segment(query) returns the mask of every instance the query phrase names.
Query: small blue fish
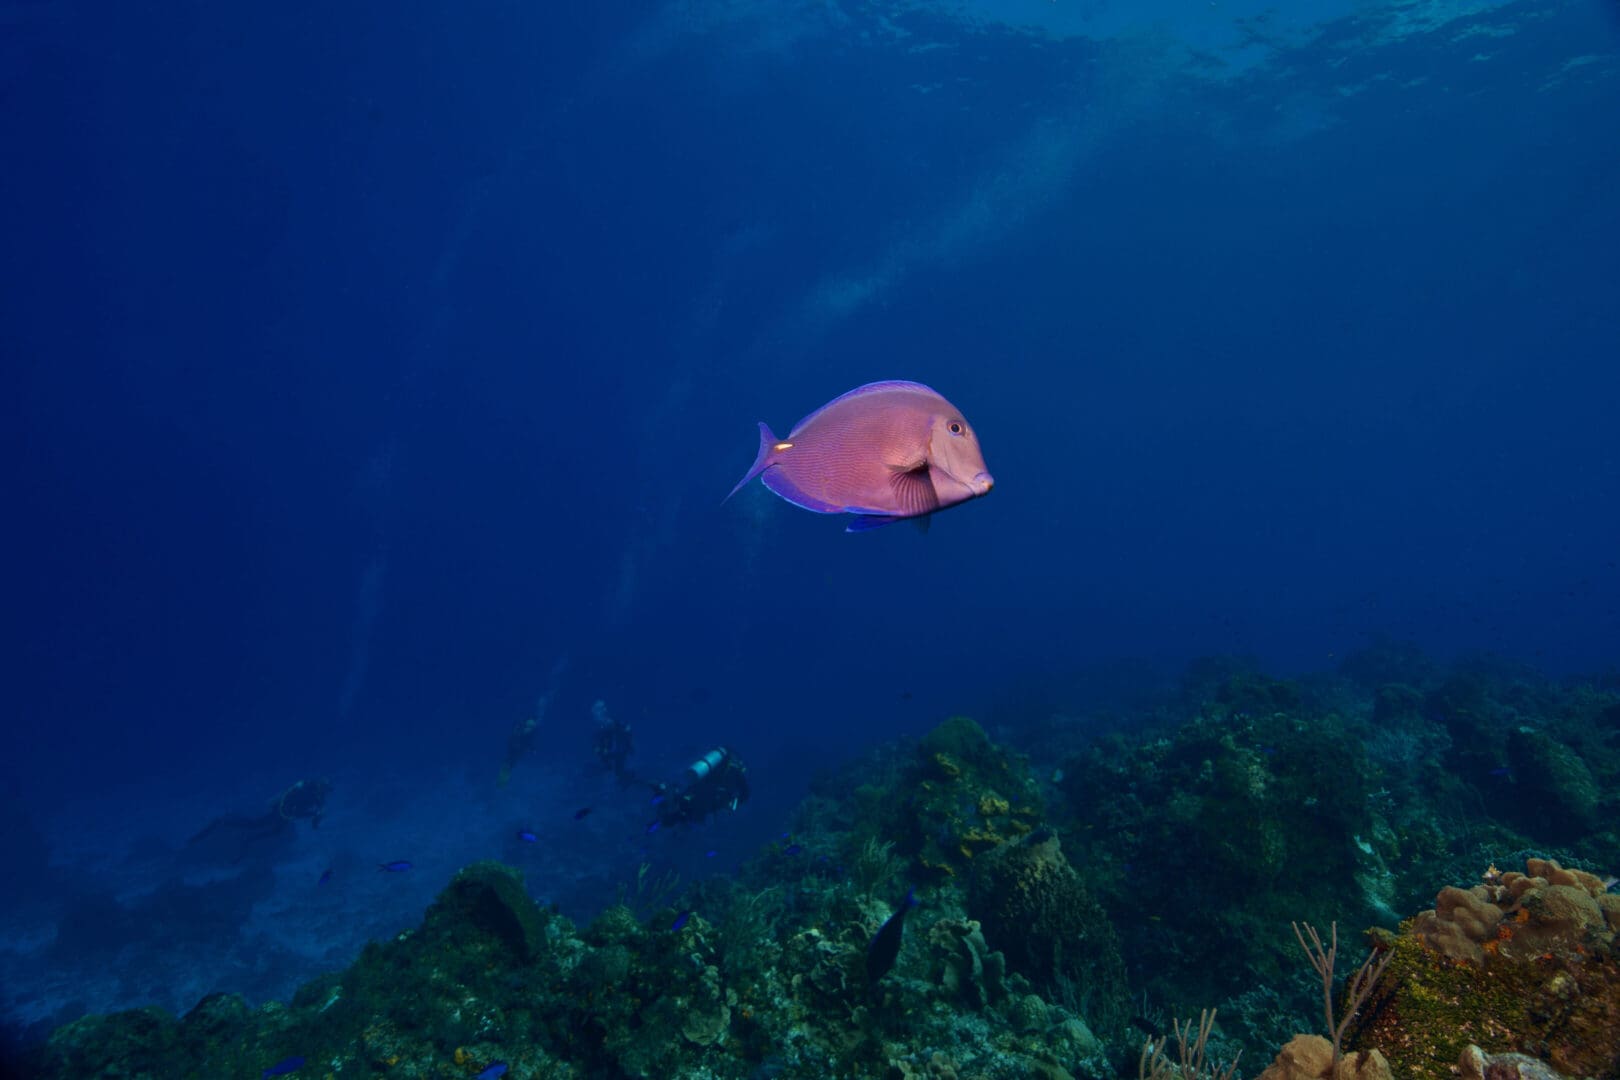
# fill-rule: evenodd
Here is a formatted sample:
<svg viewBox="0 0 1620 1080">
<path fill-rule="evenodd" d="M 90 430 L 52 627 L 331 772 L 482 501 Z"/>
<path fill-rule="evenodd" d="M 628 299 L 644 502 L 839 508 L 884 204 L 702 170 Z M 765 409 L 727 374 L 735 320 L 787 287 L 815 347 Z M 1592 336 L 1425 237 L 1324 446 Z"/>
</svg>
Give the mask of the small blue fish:
<svg viewBox="0 0 1620 1080">
<path fill-rule="evenodd" d="M 651 799 L 650 804 L 655 806 L 665 801 L 665 795 L 660 793 L 661 794 L 655 794 Z"/>
<path fill-rule="evenodd" d="M 318 886 L 323 886 L 331 881 L 333 874 L 333 869 L 329 867 L 320 874 L 317 883 Z"/>
<path fill-rule="evenodd" d="M 379 872 L 384 872 L 397 873 L 411 870 L 414 866 L 411 862 L 403 860 L 398 860 L 379 864 Z"/>
<path fill-rule="evenodd" d="M 573 817 L 574 821 L 580 821 L 587 817 L 592 811 L 592 807 L 586 806 L 579 809 L 574 812 Z"/>
<path fill-rule="evenodd" d="M 705 852 L 705 858 L 713 858 L 717 856 L 718 852 L 714 849 L 711 849 Z"/>
<path fill-rule="evenodd" d="M 520 841 L 527 843 L 536 843 L 538 838 L 536 834 L 531 830 L 523 829 L 518 831 L 517 836 Z"/>
<path fill-rule="evenodd" d="M 263 1070 L 261 1074 L 261 1080 L 270 1080 L 270 1078 L 282 1076 L 295 1072 L 305 1064 L 306 1058 L 302 1056 L 291 1056 Z"/>
<path fill-rule="evenodd" d="M 1489 770 L 1489 775 L 1498 778 L 1507 778 L 1511 776 L 1512 770 L 1510 766 L 1499 766 Z"/>
<path fill-rule="evenodd" d="M 501 1061 L 496 1061 L 487 1066 L 475 1076 L 472 1080 L 494 1080 L 505 1075 L 508 1070 L 508 1065 Z"/>
<path fill-rule="evenodd" d="M 793 843 L 783 849 L 783 853 L 790 856 L 798 854 L 803 850 L 801 845 L 797 843 Z"/>
<path fill-rule="evenodd" d="M 679 931 L 686 925 L 692 913 L 689 909 L 680 913 L 674 921 L 671 927 L 671 931 Z"/>
<path fill-rule="evenodd" d="M 645 832 L 651 834 L 659 829 L 661 823 L 658 821 L 653 821 L 647 825 Z"/>
</svg>

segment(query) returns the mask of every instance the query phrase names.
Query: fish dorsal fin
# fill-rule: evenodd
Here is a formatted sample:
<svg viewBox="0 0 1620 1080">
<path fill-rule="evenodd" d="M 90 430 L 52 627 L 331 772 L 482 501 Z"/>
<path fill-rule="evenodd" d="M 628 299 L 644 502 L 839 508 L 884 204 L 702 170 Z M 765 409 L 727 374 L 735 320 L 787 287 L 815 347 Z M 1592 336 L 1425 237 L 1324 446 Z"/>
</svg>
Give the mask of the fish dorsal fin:
<svg viewBox="0 0 1620 1080">
<path fill-rule="evenodd" d="M 890 483 L 896 495 L 898 516 L 914 517 L 933 512 L 939 508 L 939 500 L 931 479 L 928 462 L 924 461 L 908 467 L 893 467 Z"/>
<path fill-rule="evenodd" d="M 821 415 L 853 399 L 897 392 L 928 396 L 937 399 L 949 410 L 949 405 L 935 390 L 923 384 L 907 380 L 884 380 L 865 384 L 842 394 L 802 418 L 790 429 L 789 438 L 799 434 L 804 428 Z"/>
</svg>

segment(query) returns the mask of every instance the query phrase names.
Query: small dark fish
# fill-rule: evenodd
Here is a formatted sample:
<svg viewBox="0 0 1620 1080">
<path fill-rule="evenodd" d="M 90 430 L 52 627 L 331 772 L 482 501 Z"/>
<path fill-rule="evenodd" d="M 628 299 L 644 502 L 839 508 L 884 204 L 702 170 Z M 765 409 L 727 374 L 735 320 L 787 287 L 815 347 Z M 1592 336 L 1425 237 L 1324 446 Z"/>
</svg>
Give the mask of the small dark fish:
<svg viewBox="0 0 1620 1080">
<path fill-rule="evenodd" d="M 1498 778 L 1506 778 L 1511 776 L 1512 770 L 1510 766 L 1499 766 L 1489 770 L 1489 775 Z"/>
<path fill-rule="evenodd" d="M 655 794 L 651 799 L 651 805 L 657 806 L 665 800 L 665 795 L 661 793 L 659 794 Z"/>
<path fill-rule="evenodd" d="M 783 853 L 790 856 L 798 854 L 803 850 L 801 845 L 797 843 L 793 843 L 783 849 Z"/>
<path fill-rule="evenodd" d="M 302 1056 L 291 1056 L 263 1070 L 261 1074 L 261 1080 L 269 1080 L 274 1077 L 283 1076 L 295 1072 L 305 1064 L 306 1058 Z"/>
<path fill-rule="evenodd" d="M 538 839 L 537 835 L 533 830 L 523 829 L 518 831 L 517 836 L 520 841 L 527 843 L 536 843 Z"/>
<path fill-rule="evenodd" d="M 671 927 L 671 931 L 679 931 L 686 925 L 692 913 L 689 909 L 680 913 L 674 921 Z"/>
<path fill-rule="evenodd" d="M 856 515 L 845 531 L 863 531 L 907 518 L 922 517 L 989 493 L 993 484 L 974 433 L 958 410 L 934 390 L 916 382 L 893 380 L 867 384 L 845 393 L 804 418 L 781 440 L 760 422 L 757 458 L 731 495 L 757 476 L 775 494 L 801 508 L 824 514 L 845 513 Z"/>
<path fill-rule="evenodd" d="M 403 860 L 398 860 L 379 864 L 379 871 L 394 873 L 403 872 L 411 870 L 413 866 L 411 862 Z"/>
<path fill-rule="evenodd" d="M 505 1075 L 508 1070 L 508 1065 L 500 1060 L 487 1065 L 483 1070 L 476 1074 L 473 1080 L 495 1080 Z"/>
<path fill-rule="evenodd" d="M 647 825 L 645 832 L 651 834 L 659 829 L 661 823 L 658 821 L 653 821 Z"/>
<path fill-rule="evenodd" d="M 705 858 L 713 858 L 717 856 L 718 852 L 714 849 L 711 849 L 705 852 Z"/>
<path fill-rule="evenodd" d="M 592 811 L 592 807 L 586 806 L 575 811 L 573 815 L 573 820 L 580 821 L 586 818 Z"/>
<path fill-rule="evenodd" d="M 320 874 L 317 883 L 318 886 L 323 886 L 331 881 L 333 874 L 333 869 L 329 867 Z"/>
<path fill-rule="evenodd" d="M 902 904 L 882 925 L 870 942 L 867 957 L 868 986 L 875 986 L 895 965 L 901 946 L 905 916 L 917 902 L 912 888 Z"/>
</svg>

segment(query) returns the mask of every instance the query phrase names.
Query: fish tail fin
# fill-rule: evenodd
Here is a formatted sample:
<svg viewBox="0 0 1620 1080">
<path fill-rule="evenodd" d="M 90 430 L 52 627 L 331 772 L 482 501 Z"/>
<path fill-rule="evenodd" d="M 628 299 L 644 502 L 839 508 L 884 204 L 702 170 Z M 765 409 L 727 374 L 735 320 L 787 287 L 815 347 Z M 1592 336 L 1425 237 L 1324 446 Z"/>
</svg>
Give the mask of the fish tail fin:
<svg viewBox="0 0 1620 1080">
<path fill-rule="evenodd" d="M 775 445 L 779 441 L 765 422 L 759 422 L 760 443 L 754 463 L 745 475 L 731 490 L 722 502 L 727 501 L 742 488 L 761 473 L 771 463 L 771 455 Z"/>
</svg>

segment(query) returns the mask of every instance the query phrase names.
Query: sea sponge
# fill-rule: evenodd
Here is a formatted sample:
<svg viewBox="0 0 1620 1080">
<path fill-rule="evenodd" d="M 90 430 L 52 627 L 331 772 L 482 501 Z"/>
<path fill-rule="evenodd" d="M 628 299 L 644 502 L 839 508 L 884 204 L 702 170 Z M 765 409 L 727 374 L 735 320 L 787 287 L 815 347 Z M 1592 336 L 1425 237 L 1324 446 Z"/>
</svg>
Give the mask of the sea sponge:
<svg viewBox="0 0 1620 1080">
<path fill-rule="evenodd" d="M 978 802 L 978 811 L 981 816 L 988 818 L 1005 815 L 1011 812 L 1011 807 L 1008 801 L 992 792 L 981 796 Z"/>
<path fill-rule="evenodd" d="M 1257 1080 L 1381 1080 L 1391 1080 L 1391 1071 L 1388 1063 L 1377 1049 L 1344 1055 L 1335 1065 L 1332 1044 L 1319 1035 L 1298 1035 L 1283 1046 L 1270 1066 L 1260 1073 Z"/>
<path fill-rule="evenodd" d="M 1048 1005 L 1038 994 L 1026 994 L 1013 1001 L 1008 1011 L 1010 1022 L 1015 1031 L 1025 1034 L 1041 1033 L 1050 1025 L 1050 1011 Z"/>
<path fill-rule="evenodd" d="M 458 872 L 426 912 L 423 932 L 449 943 L 465 945 L 472 935 L 481 933 L 499 941 L 516 956 L 525 961 L 537 958 L 545 949 L 546 917 L 526 892 L 519 872 L 496 862 L 485 861 L 472 864 Z"/>
<path fill-rule="evenodd" d="M 1006 961 L 1002 953 L 991 950 L 986 942 L 978 922 L 971 920 L 938 919 L 928 930 L 928 943 L 935 979 L 948 1000 L 959 1000 L 976 1009 L 988 1006 L 1005 996 Z"/>
<path fill-rule="evenodd" d="M 681 1030 L 685 1039 L 699 1046 L 708 1046 L 723 1040 L 730 1023 L 731 1007 L 738 1001 L 735 992 L 721 986 L 719 969 L 711 965 L 706 966 L 700 978 L 697 991 L 681 1003 L 682 1022 Z"/>
<path fill-rule="evenodd" d="M 1452 959 L 1482 963 L 1485 956 L 1484 945 L 1495 938 L 1497 926 L 1503 917 L 1502 909 L 1490 901 L 1486 886 L 1476 886 L 1470 890 L 1447 886 L 1437 895 L 1436 908 L 1419 914 L 1414 921 L 1413 930 L 1431 949 Z"/>
<path fill-rule="evenodd" d="M 1006 954 L 1008 967 L 1051 989 L 1068 982 L 1087 988 L 1090 997 L 1087 1021 L 1099 1031 L 1122 1027 L 1130 1012 L 1123 965 L 1114 929 L 1099 905 L 1092 898 L 1080 874 L 1065 860 L 1057 834 L 1043 830 L 1018 843 L 1004 844 L 980 857 L 968 901 L 968 913 L 979 920 L 989 946 Z"/>
<path fill-rule="evenodd" d="M 1620 935 L 1620 895 L 1604 894 L 1594 898 L 1604 914 L 1609 931 Z"/>
<path fill-rule="evenodd" d="M 1531 959 L 1551 953 L 1569 955 L 1595 943 L 1606 944 L 1613 936 L 1606 923 L 1603 910 L 1584 888 L 1573 885 L 1548 885 L 1524 895 L 1510 934 L 1499 942 L 1499 954 L 1514 959 Z"/>
<path fill-rule="evenodd" d="M 1532 877 L 1544 878 L 1551 885 L 1577 886 L 1587 891 L 1589 895 L 1595 897 L 1606 892 L 1606 887 L 1603 881 L 1595 875 L 1583 870 L 1561 867 L 1557 860 L 1533 858 L 1527 858 L 1526 863 L 1527 873 Z"/>
<path fill-rule="evenodd" d="M 1435 909 L 1421 913 L 1413 922 L 1413 931 L 1429 948 L 1451 959 L 1481 964 L 1494 955 L 1518 961 L 1549 955 L 1572 957 L 1611 946 L 1620 920 L 1620 898 L 1609 895 L 1603 882 L 1589 872 L 1563 868 L 1554 860 L 1528 858 L 1525 873 L 1489 871 L 1486 883 L 1467 889 L 1448 887 L 1437 895 Z"/>
</svg>

